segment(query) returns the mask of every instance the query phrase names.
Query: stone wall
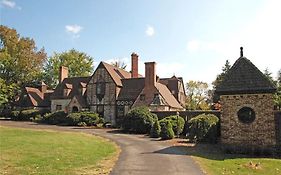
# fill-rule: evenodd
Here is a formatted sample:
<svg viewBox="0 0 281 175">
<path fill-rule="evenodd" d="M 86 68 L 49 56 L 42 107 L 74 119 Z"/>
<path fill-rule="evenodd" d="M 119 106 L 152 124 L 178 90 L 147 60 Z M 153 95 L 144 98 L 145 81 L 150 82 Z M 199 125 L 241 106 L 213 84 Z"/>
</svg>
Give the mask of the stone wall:
<svg viewBox="0 0 281 175">
<path fill-rule="evenodd" d="M 51 100 L 51 112 L 55 112 L 56 110 L 57 105 L 61 105 L 61 110 L 65 111 L 66 113 L 68 110 L 68 106 L 71 100 L 72 99 L 55 99 Z"/>
<path fill-rule="evenodd" d="M 265 147 L 272 146 L 276 145 L 276 136 L 273 106 L 273 94 L 244 94 L 242 95 L 222 95 L 221 98 L 222 109 L 221 122 L 221 143 L 228 145 L 237 145 L 250 146 Z M 253 109 L 255 113 L 255 120 L 251 123 L 247 124 L 242 122 L 238 119 L 237 111 L 243 107 L 249 107 Z"/>
</svg>

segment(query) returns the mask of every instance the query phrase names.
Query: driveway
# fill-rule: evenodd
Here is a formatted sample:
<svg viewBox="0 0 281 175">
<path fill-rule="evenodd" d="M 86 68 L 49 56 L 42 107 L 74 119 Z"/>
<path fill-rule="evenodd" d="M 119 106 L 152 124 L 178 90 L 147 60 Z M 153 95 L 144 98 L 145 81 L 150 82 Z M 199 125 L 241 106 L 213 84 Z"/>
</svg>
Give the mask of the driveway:
<svg viewBox="0 0 281 175">
<path fill-rule="evenodd" d="M 156 139 L 152 139 L 146 136 L 142 135 L 132 135 L 120 133 L 116 130 L 108 129 L 85 129 L 77 127 L 67 127 L 51 125 L 43 125 L 30 122 L 0 121 L 0 125 L 5 126 L 18 127 L 40 129 L 46 129 L 66 131 L 77 132 L 82 132 L 96 135 L 104 137 L 114 141 L 120 146 L 122 151 L 116 164 L 111 173 L 113 175 L 181 175 L 203 175 L 203 173 L 200 169 L 198 165 L 194 162 L 192 158 L 186 155 L 186 151 L 180 146 L 174 146 L 169 142 L 163 141 L 159 141 Z"/>
</svg>

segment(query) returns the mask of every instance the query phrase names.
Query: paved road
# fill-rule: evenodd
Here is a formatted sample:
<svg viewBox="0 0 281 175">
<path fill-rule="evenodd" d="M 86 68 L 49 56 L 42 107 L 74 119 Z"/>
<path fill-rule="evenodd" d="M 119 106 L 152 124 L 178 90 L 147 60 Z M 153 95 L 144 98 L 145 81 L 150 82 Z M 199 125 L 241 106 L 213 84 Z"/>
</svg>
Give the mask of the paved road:
<svg viewBox="0 0 281 175">
<path fill-rule="evenodd" d="M 112 140 L 120 146 L 122 151 L 116 164 L 111 173 L 113 175 L 203 175 L 203 174 L 199 167 L 189 156 L 185 155 L 184 149 L 180 146 L 173 146 L 168 142 L 159 141 L 147 137 L 142 135 L 134 135 L 124 134 L 120 133 L 115 130 L 103 129 L 85 129 L 70 127 L 65 127 L 50 125 L 40 125 L 35 123 L 29 122 L 20 122 L 4 121 L 0 121 L 0 125 L 29 128 L 42 129 L 47 129 L 68 131 L 77 132 L 83 132 L 98 135 Z"/>
</svg>

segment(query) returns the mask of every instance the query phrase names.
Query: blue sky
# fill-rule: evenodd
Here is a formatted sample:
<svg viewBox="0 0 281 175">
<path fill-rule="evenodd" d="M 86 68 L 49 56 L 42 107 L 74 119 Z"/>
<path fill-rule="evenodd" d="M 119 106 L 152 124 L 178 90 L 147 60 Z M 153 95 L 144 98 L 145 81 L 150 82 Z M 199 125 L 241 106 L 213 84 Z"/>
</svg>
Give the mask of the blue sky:
<svg viewBox="0 0 281 175">
<path fill-rule="evenodd" d="M 49 57 L 55 52 L 61 52 L 73 48 L 85 52 L 94 58 L 96 67 L 101 60 L 109 62 L 115 59 L 120 59 L 126 62 L 130 69 L 130 56 L 133 51 L 140 55 L 140 72 L 144 73 L 144 62 L 151 61 L 157 62 L 157 73 L 160 77 L 183 76 L 185 83 L 189 80 L 199 80 L 211 83 L 220 72 L 227 58 L 232 65 L 239 56 L 239 47 L 244 46 L 244 55 L 249 59 L 261 70 L 268 68 L 276 76 L 277 72 L 281 67 L 281 53 L 280 49 L 281 33 L 281 1 L 275 0 L 238 0 L 234 1 L 226 0 L 216 0 L 212 1 L 206 0 L 193 1 L 185 0 L 102 0 L 58 0 L 1 0 L 0 13 L 0 23 L 9 27 L 15 28 L 21 36 L 33 38 L 39 48 L 44 47 Z"/>
</svg>

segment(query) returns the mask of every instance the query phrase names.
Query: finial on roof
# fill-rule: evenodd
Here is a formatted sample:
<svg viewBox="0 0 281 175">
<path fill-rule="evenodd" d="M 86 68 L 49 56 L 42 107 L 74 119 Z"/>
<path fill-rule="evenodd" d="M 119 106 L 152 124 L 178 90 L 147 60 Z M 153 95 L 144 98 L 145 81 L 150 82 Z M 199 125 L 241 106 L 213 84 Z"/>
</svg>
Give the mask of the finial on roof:
<svg viewBox="0 0 281 175">
<path fill-rule="evenodd" d="M 243 47 L 240 47 L 240 57 L 243 57 Z"/>
</svg>

